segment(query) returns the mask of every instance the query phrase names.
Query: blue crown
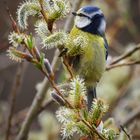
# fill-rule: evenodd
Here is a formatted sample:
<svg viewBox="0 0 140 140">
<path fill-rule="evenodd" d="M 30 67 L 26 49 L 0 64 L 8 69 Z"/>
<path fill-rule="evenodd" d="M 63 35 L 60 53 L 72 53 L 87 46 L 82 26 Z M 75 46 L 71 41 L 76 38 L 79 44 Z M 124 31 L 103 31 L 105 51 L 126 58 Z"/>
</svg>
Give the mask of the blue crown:
<svg viewBox="0 0 140 140">
<path fill-rule="evenodd" d="M 100 11 L 101 10 L 97 7 L 91 6 L 87 6 L 83 7 L 79 10 L 82 11 L 88 14 L 92 14 L 92 13 Z"/>
<path fill-rule="evenodd" d="M 91 19 L 92 21 L 90 24 L 80 29 L 86 32 L 93 33 L 91 34 L 96 34 L 102 36 L 104 36 L 105 28 L 105 24 L 106 24 L 103 13 L 100 9 L 100 8 L 93 6 L 86 6 L 82 7 L 78 12 L 81 13 L 79 12 L 83 13 Z"/>
</svg>

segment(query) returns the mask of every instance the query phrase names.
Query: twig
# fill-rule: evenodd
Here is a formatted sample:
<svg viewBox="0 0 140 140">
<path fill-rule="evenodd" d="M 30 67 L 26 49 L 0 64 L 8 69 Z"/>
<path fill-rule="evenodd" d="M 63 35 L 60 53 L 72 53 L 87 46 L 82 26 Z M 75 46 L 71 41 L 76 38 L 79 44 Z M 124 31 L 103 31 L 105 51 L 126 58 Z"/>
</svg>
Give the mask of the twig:
<svg viewBox="0 0 140 140">
<path fill-rule="evenodd" d="M 40 5 L 41 9 L 41 11 L 40 11 L 44 18 L 46 22 L 46 25 L 48 23 L 48 19 L 47 14 L 44 10 L 43 5 L 43 0 L 39 0 Z"/>
<path fill-rule="evenodd" d="M 6 7 L 6 10 L 8 14 L 11 21 L 13 30 L 18 33 L 20 33 L 20 31 L 15 20 L 14 19 L 9 9 L 9 7 Z"/>
<path fill-rule="evenodd" d="M 50 76 L 47 75 L 49 74 L 45 73 L 47 72 L 42 69 L 42 71 L 47 78 L 52 87 L 56 92 L 58 95 L 62 97 L 65 102 L 66 107 L 68 104 L 68 108 L 69 106 L 72 110 L 73 108 L 73 107 L 63 96 L 61 92 L 58 88 L 56 84 L 55 83 L 54 79 L 51 79 Z"/>
<path fill-rule="evenodd" d="M 133 65 L 140 64 L 140 60 L 136 61 L 131 61 L 133 62 L 129 61 L 131 62 L 126 62 L 118 64 L 111 65 L 107 67 L 106 68 L 107 72 L 108 71 L 114 68 L 120 67 Z"/>
<path fill-rule="evenodd" d="M 46 94 L 47 88 L 48 90 L 49 83 L 47 78 L 45 78 L 43 82 L 44 85 L 45 83 L 45 86 L 40 89 L 42 90 L 39 90 L 34 99 L 30 108 L 24 121 L 21 127 L 21 129 L 16 139 L 17 140 L 26 140 L 28 135 L 29 130 L 32 123 L 32 122 L 37 115 L 38 114 L 38 110 L 40 110 L 41 106 Z M 56 54 L 52 62 L 52 68 L 54 69 L 56 67 L 57 57 L 58 57 Z"/>
<path fill-rule="evenodd" d="M 23 73 L 22 73 L 24 69 L 24 63 L 22 63 L 18 66 L 14 82 L 12 87 L 10 99 L 10 111 L 8 115 L 7 124 L 6 131 L 5 140 L 9 140 L 12 123 L 12 120 L 14 113 L 16 102 L 16 96 L 19 90 L 21 84 L 22 78 Z M 20 31 L 15 20 L 14 19 L 8 7 L 7 6 L 6 10 L 8 14 L 11 21 L 12 27 L 15 32 L 20 33 Z"/>
<path fill-rule="evenodd" d="M 25 140 L 27 139 L 29 130 L 32 123 L 34 119 L 38 115 L 38 111 L 39 111 L 42 105 L 42 103 L 46 94 L 47 88 L 48 90 L 49 83 L 46 77 L 43 82 L 43 86 L 42 86 L 41 90 L 39 90 L 34 99 L 30 108 L 24 121 L 22 125 L 19 133 L 16 139 L 17 140 Z M 56 49 L 55 53 L 52 63 L 52 67 L 53 69 L 56 68 L 57 63 L 59 54 L 59 51 L 57 50 Z M 66 22 L 64 30 L 66 31 L 70 30 L 71 25 L 73 20 L 73 17 L 69 18 L 68 18 L 67 22 Z M 75 0 L 75 4 L 77 1 L 78 5 L 74 4 L 73 7 L 73 11 L 76 11 L 80 5 L 80 3 L 83 1 L 81 0 Z"/>
<path fill-rule="evenodd" d="M 5 140 L 9 140 L 11 127 L 12 125 L 12 120 L 14 113 L 16 102 L 16 96 L 19 90 L 21 84 L 23 71 L 24 63 L 22 63 L 18 66 L 17 71 L 14 82 L 12 88 L 11 92 L 10 107 L 10 111 L 8 116 L 7 125 L 6 133 Z"/>
<path fill-rule="evenodd" d="M 52 20 L 48 19 L 47 13 L 45 11 L 43 7 L 43 0 L 39 0 L 40 5 L 41 9 L 41 11 L 40 11 L 46 22 L 48 26 L 49 31 L 52 32 L 52 31 L 54 20 Z"/>
<path fill-rule="evenodd" d="M 57 94 L 58 94 L 62 97 L 66 104 L 67 106 L 68 104 L 69 108 L 74 109 L 72 105 L 65 99 L 60 91 L 57 87 L 55 83 L 53 81 L 49 83 L 52 83 L 52 87 L 56 90 Z"/>
<path fill-rule="evenodd" d="M 13 17 L 8 7 L 6 7 L 6 10 L 11 21 L 12 27 L 15 32 L 19 34 L 21 33 L 19 28 L 17 24 L 15 19 Z M 25 39 L 22 43 L 23 46 L 24 44 L 25 50 L 27 49 L 32 55 L 33 56 L 37 59 L 39 60 L 40 53 L 39 52 L 37 48 L 35 46 L 33 49 L 29 49 L 25 42 Z M 22 54 L 21 55 L 25 56 L 25 58 L 29 59 L 27 58 L 31 59 L 28 57 L 31 57 L 27 54 L 25 53 L 21 53 L 20 51 L 18 52 Z"/>
<path fill-rule="evenodd" d="M 65 58 L 63 58 L 63 62 L 67 69 L 70 75 L 70 79 L 72 79 L 74 76 L 71 68 L 69 64 L 68 63 L 67 59 Z"/>
<path fill-rule="evenodd" d="M 93 137 L 95 132 L 101 140 L 107 140 L 107 138 L 105 138 L 101 133 L 100 135 L 100 131 L 99 133 L 94 125 L 91 126 L 89 123 L 90 122 L 88 122 L 84 119 L 82 118 L 79 111 L 76 113 L 78 113 L 79 119 L 80 120 L 90 129 L 91 133 L 91 134 Z"/>
<path fill-rule="evenodd" d="M 137 45 L 137 46 L 130 51 L 127 52 L 122 55 L 114 60 L 114 61 L 109 64 L 112 65 L 113 65 L 117 63 L 130 56 L 135 52 L 140 49 L 140 44 Z"/>
<path fill-rule="evenodd" d="M 90 132 L 96 133 L 101 140 L 107 140 L 104 136 L 97 131 L 95 127 L 91 126 L 88 122 L 83 119 L 82 118 L 82 122 L 92 131 Z"/>
<path fill-rule="evenodd" d="M 122 125 L 120 125 L 120 127 L 124 133 L 125 133 L 129 140 L 132 140 L 131 135 L 130 137 L 130 133 L 129 135 L 128 133 Z"/>
</svg>

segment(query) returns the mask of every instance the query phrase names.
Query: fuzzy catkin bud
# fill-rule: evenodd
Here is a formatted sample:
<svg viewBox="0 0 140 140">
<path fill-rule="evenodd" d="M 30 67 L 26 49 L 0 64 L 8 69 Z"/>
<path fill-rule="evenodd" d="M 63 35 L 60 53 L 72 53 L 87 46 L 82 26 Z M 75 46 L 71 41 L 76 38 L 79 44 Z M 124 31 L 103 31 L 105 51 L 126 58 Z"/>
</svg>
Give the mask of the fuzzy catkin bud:
<svg viewBox="0 0 140 140">
<path fill-rule="evenodd" d="M 58 93 L 52 92 L 51 95 L 52 97 L 56 102 L 62 106 L 65 106 L 65 102 L 62 97 L 57 94 Z"/>
<path fill-rule="evenodd" d="M 51 66 L 49 61 L 47 60 L 49 59 L 44 59 L 44 65 L 46 69 L 49 76 L 53 79 L 54 79 L 54 74 Z"/>
<path fill-rule="evenodd" d="M 40 53 L 37 47 L 34 47 L 33 50 L 35 54 L 38 61 L 40 61 Z"/>
<path fill-rule="evenodd" d="M 19 26 L 23 29 L 26 29 L 28 26 L 28 22 L 27 21 L 29 16 L 34 16 L 40 12 L 40 6 L 38 2 L 36 1 L 26 1 L 22 3 L 19 7 L 17 11 L 17 18 Z"/>
<path fill-rule="evenodd" d="M 29 54 L 19 51 L 12 47 L 10 47 L 8 51 L 6 52 L 8 52 L 8 56 L 11 57 L 9 58 L 18 62 L 20 62 L 24 59 L 26 59 L 28 61 L 32 61 L 32 56 Z"/>
</svg>

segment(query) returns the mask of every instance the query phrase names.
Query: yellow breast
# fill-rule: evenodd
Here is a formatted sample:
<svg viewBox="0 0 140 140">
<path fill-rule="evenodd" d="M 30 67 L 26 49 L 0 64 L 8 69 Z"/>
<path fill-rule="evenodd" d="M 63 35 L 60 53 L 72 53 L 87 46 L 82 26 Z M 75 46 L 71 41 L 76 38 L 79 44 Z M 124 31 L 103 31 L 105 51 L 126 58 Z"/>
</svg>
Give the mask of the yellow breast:
<svg viewBox="0 0 140 140">
<path fill-rule="evenodd" d="M 102 37 L 95 35 L 94 35 L 90 33 L 84 32 L 79 29 L 75 27 L 74 27 L 71 32 L 70 34 L 71 38 L 75 39 L 76 37 L 81 36 L 82 36 L 88 40 L 87 45 L 83 47 L 83 54 L 81 56 L 79 64 L 80 63 L 78 70 L 77 68 L 75 72 L 75 73 L 82 76 L 86 81 L 89 85 L 95 83 L 100 80 L 100 79 L 102 75 L 105 70 L 105 57 L 106 51 L 104 45 L 104 39 Z"/>
</svg>

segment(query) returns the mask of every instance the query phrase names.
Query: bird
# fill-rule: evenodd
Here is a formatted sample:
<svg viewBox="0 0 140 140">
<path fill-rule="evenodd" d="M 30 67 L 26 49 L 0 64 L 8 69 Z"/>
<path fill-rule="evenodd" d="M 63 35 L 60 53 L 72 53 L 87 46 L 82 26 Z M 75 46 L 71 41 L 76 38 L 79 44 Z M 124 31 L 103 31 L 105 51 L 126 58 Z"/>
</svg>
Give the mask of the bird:
<svg viewBox="0 0 140 140">
<path fill-rule="evenodd" d="M 75 18 L 74 21 L 74 25 L 71 30 L 69 35 L 72 40 L 73 40 L 78 37 L 81 36 L 87 40 L 86 45 L 80 49 L 82 50 L 73 54 L 69 52 L 69 47 L 60 53 L 65 54 L 69 64 L 72 68 L 74 75 L 78 75 L 82 78 L 84 79 L 87 90 L 87 102 L 88 110 L 90 110 L 91 109 L 94 98 L 97 98 L 96 92 L 96 88 L 97 84 L 101 78 L 105 70 L 105 67 L 108 54 L 108 43 L 105 34 L 106 26 L 106 22 L 105 17 L 101 9 L 95 6 L 85 6 L 81 8 L 76 12 L 72 12 Z M 75 48 L 73 46 L 73 53 Z"/>
</svg>

